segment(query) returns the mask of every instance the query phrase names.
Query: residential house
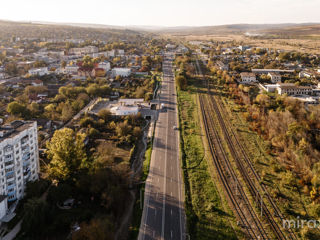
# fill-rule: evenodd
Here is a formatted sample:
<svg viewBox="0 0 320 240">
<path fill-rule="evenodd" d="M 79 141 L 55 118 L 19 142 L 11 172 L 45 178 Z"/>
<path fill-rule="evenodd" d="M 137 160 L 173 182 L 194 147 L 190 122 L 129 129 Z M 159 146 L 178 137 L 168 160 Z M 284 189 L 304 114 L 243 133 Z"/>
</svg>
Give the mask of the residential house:
<svg viewBox="0 0 320 240">
<path fill-rule="evenodd" d="M 43 81 L 36 79 L 38 80 L 34 80 L 30 83 L 34 86 L 43 86 Z"/>
<path fill-rule="evenodd" d="M 66 66 L 63 71 L 66 75 L 67 74 L 74 75 L 78 73 L 79 68 L 80 67 L 76 65 L 72 65 L 70 66 Z"/>
<path fill-rule="evenodd" d="M 281 82 L 281 75 L 279 73 L 273 72 L 269 72 L 268 75 L 271 79 L 272 84 L 273 83 L 276 83 Z"/>
<path fill-rule="evenodd" d="M 106 71 L 102 68 L 94 68 L 92 71 L 92 76 L 97 77 L 104 77 L 106 75 Z"/>
<path fill-rule="evenodd" d="M 314 75 L 312 73 L 305 71 L 301 71 L 299 74 L 299 78 L 310 78 Z"/>
<path fill-rule="evenodd" d="M 221 61 L 219 61 L 218 60 L 217 65 L 220 70 L 229 70 L 229 65 L 228 64 Z"/>
<path fill-rule="evenodd" d="M 92 77 L 92 69 L 90 68 L 86 68 L 80 67 L 78 70 L 78 76 L 91 77 Z"/>
<path fill-rule="evenodd" d="M 256 82 L 256 75 L 253 73 L 247 72 L 243 72 L 239 75 L 241 76 L 241 81 L 247 83 L 252 82 Z"/>
<path fill-rule="evenodd" d="M 104 69 L 106 72 L 110 70 L 111 69 L 111 65 L 110 62 L 106 61 L 102 62 L 100 62 L 97 67 L 100 68 Z"/>
<path fill-rule="evenodd" d="M 43 76 L 49 74 L 48 69 L 47 67 L 44 67 L 40 68 L 34 68 L 29 70 L 28 73 L 31 75 L 39 76 Z"/>
<path fill-rule="evenodd" d="M 115 76 L 128 77 L 131 73 L 131 69 L 129 68 L 113 68 L 112 71 L 112 76 L 115 77 Z"/>
</svg>

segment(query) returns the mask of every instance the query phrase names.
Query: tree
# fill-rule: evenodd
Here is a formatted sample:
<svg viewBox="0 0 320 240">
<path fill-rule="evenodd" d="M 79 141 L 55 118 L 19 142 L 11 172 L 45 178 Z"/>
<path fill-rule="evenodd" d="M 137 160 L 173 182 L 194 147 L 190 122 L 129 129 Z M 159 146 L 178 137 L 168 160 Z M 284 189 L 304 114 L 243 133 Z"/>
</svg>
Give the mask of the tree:
<svg viewBox="0 0 320 240">
<path fill-rule="evenodd" d="M 15 116 L 19 116 L 20 117 L 25 116 L 27 112 L 27 108 L 23 105 L 15 101 L 10 103 L 9 103 L 7 108 L 7 112 L 8 112 L 13 115 Z"/>
<path fill-rule="evenodd" d="M 51 160 L 47 168 L 47 172 L 51 179 L 55 179 L 59 181 L 66 180 L 73 177 L 80 169 L 87 167 L 88 163 L 87 158 L 84 147 L 84 141 L 85 137 L 84 134 L 78 134 L 71 129 L 67 128 L 55 131 L 55 132 L 50 142 L 47 143 L 47 154 L 49 159 Z"/>
<path fill-rule="evenodd" d="M 182 76 L 180 75 L 176 77 L 176 83 L 179 89 L 184 90 L 186 89 L 187 85 L 187 80 L 185 76 Z"/>
<path fill-rule="evenodd" d="M 66 61 L 62 61 L 61 63 L 61 67 L 64 68 L 66 67 L 67 63 Z"/>
<path fill-rule="evenodd" d="M 18 74 L 18 69 L 15 63 L 7 63 L 5 67 L 5 72 L 10 75 L 14 75 L 13 76 Z"/>
<path fill-rule="evenodd" d="M 72 240 L 98 240 L 96 239 L 103 240 L 110 240 L 114 239 L 114 232 L 113 234 L 114 227 L 112 222 L 108 219 L 93 219 L 89 224 L 85 223 L 81 224 L 81 227 L 79 231 L 75 232 L 72 236 Z"/>
<path fill-rule="evenodd" d="M 24 205 L 24 215 L 22 224 L 22 228 L 25 233 L 29 236 L 33 237 L 33 239 L 38 237 L 44 234 L 45 232 L 45 228 L 47 221 L 48 223 L 49 208 L 47 204 L 44 200 L 36 198 L 32 198 L 27 201 Z M 36 231 L 34 230 L 37 229 Z"/>
<path fill-rule="evenodd" d="M 98 112 L 98 116 L 104 120 L 106 122 L 108 122 L 109 121 L 111 116 L 111 112 L 107 109 L 102 109 Z"/>
<path fill-rule="evenodd" d="M 126 122 L 122 122 L 118 124 L 116 128 L 116 133 L 117 131 L 118 136 L 124 137 L 128 135 L 131 129 L 130 124 L 129 126 L 128 121 L 124 121 Z"/>
</svg>

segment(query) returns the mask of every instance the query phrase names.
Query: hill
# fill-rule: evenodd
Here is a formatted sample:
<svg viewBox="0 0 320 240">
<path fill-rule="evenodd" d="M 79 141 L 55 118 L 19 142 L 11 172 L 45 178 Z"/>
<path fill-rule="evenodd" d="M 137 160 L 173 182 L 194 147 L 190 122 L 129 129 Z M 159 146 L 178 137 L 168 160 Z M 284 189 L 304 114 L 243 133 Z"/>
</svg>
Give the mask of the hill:
<svg viewBox="0 0 320 240">
<path fill-rule="evenodd" d="M 0 21 L 0 39 L 8 39 L 14 36 L 24 38 L 45 38 L 66 39 L 71 38 L 75 39 L 79 38 L 83 39 L 102 40 L 118 39 L 127 40 L 132 40 L 135 38 L 140 36 L 142 34 L 140 32 L 128 29 L 117 29 L 109 27 L 102 25 L 97 25 L 96 27 L 82 26 L 69 26 L 61 24 L 56 23 L 24 22 Z"/>
<path fill-rule="evenodd" d="M 279 35 L 282 31 L 287 35 L 293 34 L 294 35 L 299 35 L 320 34 L 320 24 L 314 23 L 306 23 L 300 24 L 288 23 L 283 24 L 237 24 L 214 26 L 186 27 L 182 27 L 164 28 L 157 31 L 162 34 L 183 35 L 220 35 L 237 34 L 241 35 L 247 33 L 258 34 L 263 35 L 268 34 Z"/>
</svg>

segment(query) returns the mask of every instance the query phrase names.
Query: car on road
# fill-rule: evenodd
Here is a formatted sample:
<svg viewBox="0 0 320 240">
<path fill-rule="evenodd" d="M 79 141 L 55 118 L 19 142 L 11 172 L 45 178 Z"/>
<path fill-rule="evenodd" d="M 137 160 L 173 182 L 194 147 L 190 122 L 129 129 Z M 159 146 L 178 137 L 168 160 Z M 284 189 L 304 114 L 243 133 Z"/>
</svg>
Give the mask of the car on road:
<svg viewBox="0 0 320 240">
<path fill-rule="evenodd" d="M 177 130 L 178 129 L 177 126 L 173 126 L 173 130 Z"/>
</svg>

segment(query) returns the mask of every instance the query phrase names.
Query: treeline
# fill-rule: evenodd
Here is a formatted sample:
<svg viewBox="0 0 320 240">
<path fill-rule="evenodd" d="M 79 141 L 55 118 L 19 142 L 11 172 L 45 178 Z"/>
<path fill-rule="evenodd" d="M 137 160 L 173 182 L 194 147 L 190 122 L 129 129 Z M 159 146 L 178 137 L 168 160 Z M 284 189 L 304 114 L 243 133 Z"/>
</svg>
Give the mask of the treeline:
<svg viewBox="0 0 320 240">
<path fill-rule="evenodd" d="M 230 97 L 234 99 L 236 103 L 240 105 L 248 122 L 250 123 L 251 129 L 257 132 L 264 138 L 268 145 L 269 153 L 275 155 L 279 165 L 291 172 L 290 179 L 298 179 L 298 186 L 291 186 L 301 190 L 306 194 L 308 194 L 313 202 L 320 203 L 320 106 L 310 106 L 306 107 L 301 101 L 285 96 L 278 95 L 274 93 L 263 93 L 257 94 L 253 87 L 238 85 L 233 81 L 235 80 L 225 72 L 219 71 L 214 71 L 213 73 L 219 84 L 223 84 L 228 92 Z"/>
<path fill-rule="evenodd" d="M 175 64 L 177 69 L 175 78 L 176 84 L 179 89 L 184 90 L 187 88 L 188 82 L 188 78 L 190 78 L 195 72 L 195 68 L 193 64 L 192 63 L 192 59 L 190 55 L 191 54 L 185 54 L 187 55 L 179 56 L 175 59 Z"/>
</svg>

